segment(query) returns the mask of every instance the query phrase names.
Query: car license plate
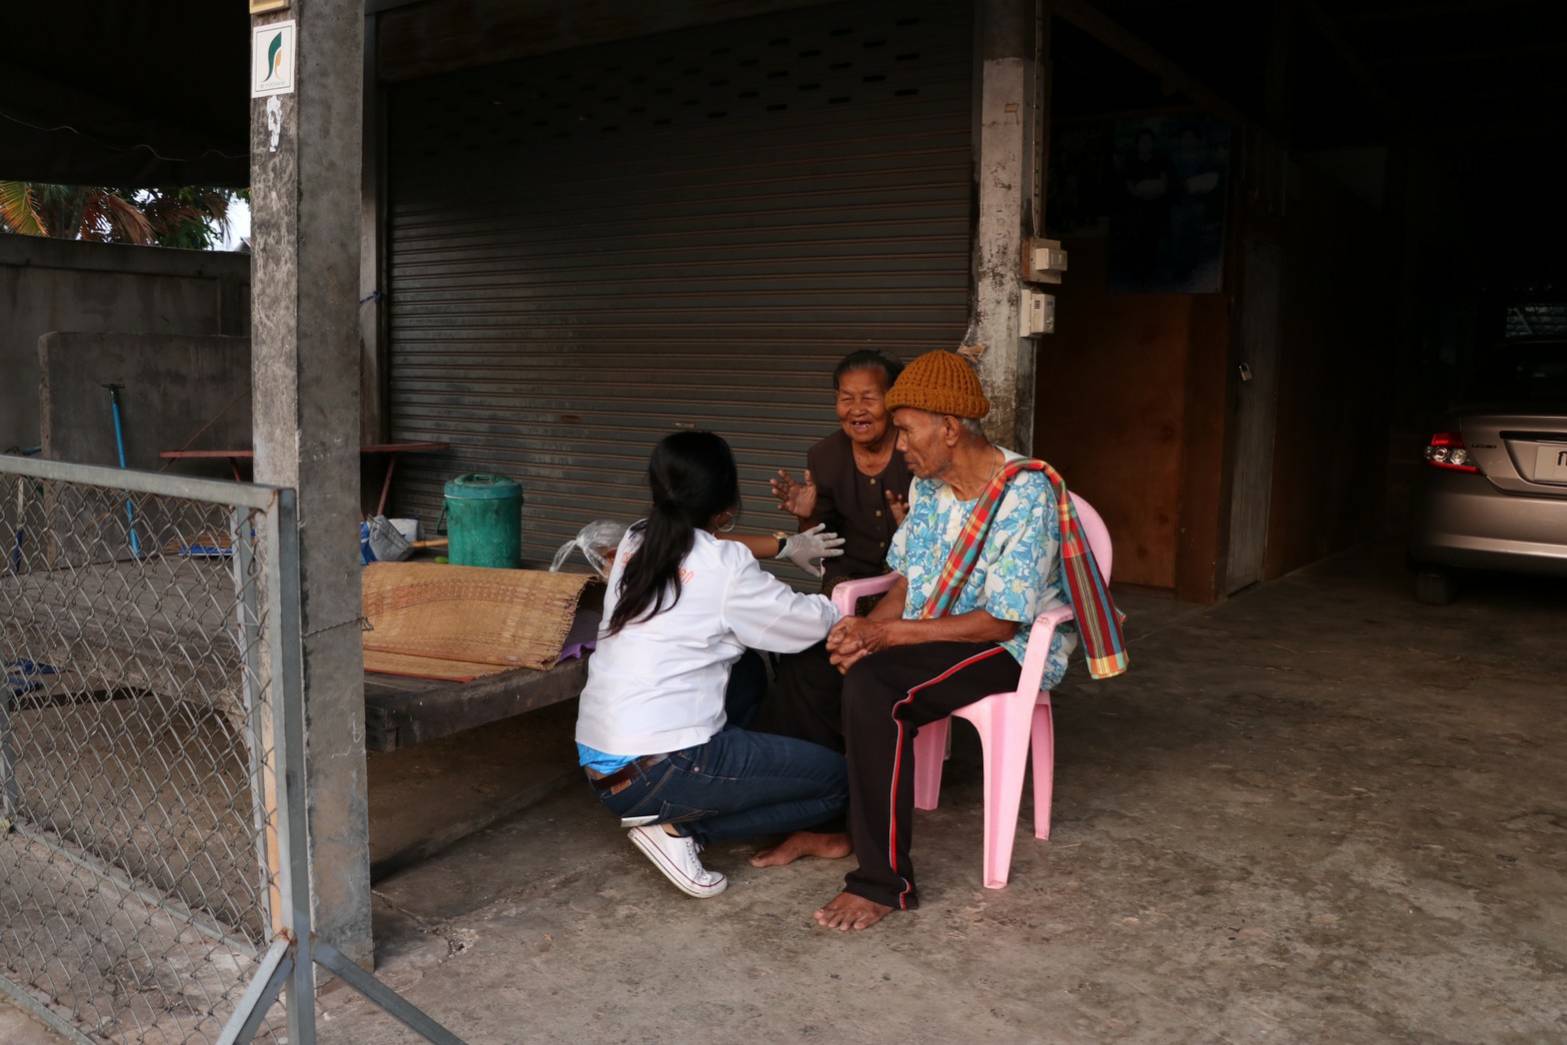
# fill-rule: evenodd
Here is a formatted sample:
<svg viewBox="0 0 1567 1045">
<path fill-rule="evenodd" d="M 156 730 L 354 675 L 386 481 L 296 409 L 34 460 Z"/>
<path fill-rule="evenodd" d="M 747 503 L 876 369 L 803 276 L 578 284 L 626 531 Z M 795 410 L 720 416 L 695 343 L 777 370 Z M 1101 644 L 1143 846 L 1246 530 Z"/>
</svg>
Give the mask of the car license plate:
<svg viewBox="0 0 1567 1045">
<path fill-rule="evenodd" d="M 1538 446 L 1533 479 L 1538 482 L 1552 482 L 1567 483 L 1567 443 L 1546 443 Z"/>
</svg>

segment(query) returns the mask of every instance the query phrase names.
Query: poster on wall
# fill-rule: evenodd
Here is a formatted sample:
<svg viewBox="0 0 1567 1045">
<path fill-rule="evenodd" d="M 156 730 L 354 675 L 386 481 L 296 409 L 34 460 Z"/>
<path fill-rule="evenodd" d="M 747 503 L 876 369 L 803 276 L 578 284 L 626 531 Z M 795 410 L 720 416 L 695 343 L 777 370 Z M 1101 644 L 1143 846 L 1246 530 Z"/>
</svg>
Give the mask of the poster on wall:
<svg viewBox="0 0 1567 1045">
<path fill-rule="evenodd" d="M 1114 124 L 1109 197 L 1109 286 L 1112 291 L 1135 293 L 1214 293 L 1221 289 L 1231 141 L 1229 125 L 1200 115 L 1181 115 L 1119 120 Z"/>
</svg>

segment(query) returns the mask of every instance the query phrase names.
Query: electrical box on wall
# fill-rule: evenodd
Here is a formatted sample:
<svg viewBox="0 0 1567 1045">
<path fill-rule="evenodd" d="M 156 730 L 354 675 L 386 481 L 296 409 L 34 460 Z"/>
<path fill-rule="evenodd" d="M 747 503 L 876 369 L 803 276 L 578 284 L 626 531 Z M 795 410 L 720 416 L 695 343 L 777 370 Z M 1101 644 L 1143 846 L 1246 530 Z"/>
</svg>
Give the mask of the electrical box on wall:
<svg viewBox="0 0 1567 1045">
<path fill-rule="evenodd" d="M 1055 300 L 1052 294 L 1028 288 L 1024 288 L 1021 294 L 1021 308 L 1020 337 L 1035 337 L 1055 332 Z"/>
<path fill-rule="evenodd" d="M 1060 284 L 1068 265 L 1068 256 L 1059 241 L 1040 239 L 1031 239 L 1026 246 L 1024 253 L 1025 280 L 1029 282 L 1052 284 Z"/>
</svg>

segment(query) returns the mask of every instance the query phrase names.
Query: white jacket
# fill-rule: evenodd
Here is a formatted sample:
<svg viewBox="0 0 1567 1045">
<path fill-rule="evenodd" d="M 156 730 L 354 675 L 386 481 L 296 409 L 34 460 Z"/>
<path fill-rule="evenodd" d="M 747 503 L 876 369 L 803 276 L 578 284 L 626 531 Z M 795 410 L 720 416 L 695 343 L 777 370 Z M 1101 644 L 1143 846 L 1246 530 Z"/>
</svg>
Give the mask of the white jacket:
<svg viewBox="0 0 1567 1045">
<path fill-rule="evenodd" d="M 611 636 L 608 625 L 618 600 L 623 569 L 640 543 L 639 535 L 629 532 L 621 543 L 609 580 L 597 649 L 589 660 L 589 676 L 580 701 L 575 741 L 608 754 L 634 756 L 672 752 L 706 742 L 725 725 L 724 697 L 730 669 L 747 648 L 784 653 L 798 652 L 823 639 L 841 616 L 826 596 L 800 594 L 761 569 L 751 552 L 739 542 L 721 541 L 704 531 L 697 531 L 692 549 L 682 563 L 682 593 L 677 604 L 652 618 L 635 621 Z"/>
</svg>

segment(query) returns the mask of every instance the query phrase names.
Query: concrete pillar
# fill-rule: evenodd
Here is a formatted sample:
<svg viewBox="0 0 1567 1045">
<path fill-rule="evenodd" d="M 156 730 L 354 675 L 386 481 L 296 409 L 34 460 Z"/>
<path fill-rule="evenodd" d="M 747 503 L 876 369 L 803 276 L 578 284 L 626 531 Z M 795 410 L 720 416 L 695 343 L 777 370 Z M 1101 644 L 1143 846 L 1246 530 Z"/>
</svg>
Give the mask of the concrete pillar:
<svg viewBox="0 0 1567 1045">
<path fill-rule="evenodd" d="M 1032 450 L 1036 350 L 1033 342 L 1019 338 L 1024 242 L 1043 227 L 1041 210 L 1044 190 L 1045 92 L 1048 71 L 1038 56 L 1047 20 L 1039 0 L 976 0 L 976 73 L 974 150 L 977 208 L 973 250 L 974 300 L 970 326 L 962 352 L 976 360 L 992 409 L 986 427 L 995 441 L 1026 454 Z"/>
<path fill-rule="evenodd" d="M 297 54 L 293 93 L 251 100 L 253 402 L 257 480 L 297 489 L 306 733 L 306 793 L 315 931 L 361 965 L 371 963 L 370 894 L 358 551 L 361 366 L 357 307 L 360 279 L 362 4 L 351 0 L 294 0 L 288 9 L 252 19 L 256 26 L 292 19 L 296 24 Z"/>
</svg>

